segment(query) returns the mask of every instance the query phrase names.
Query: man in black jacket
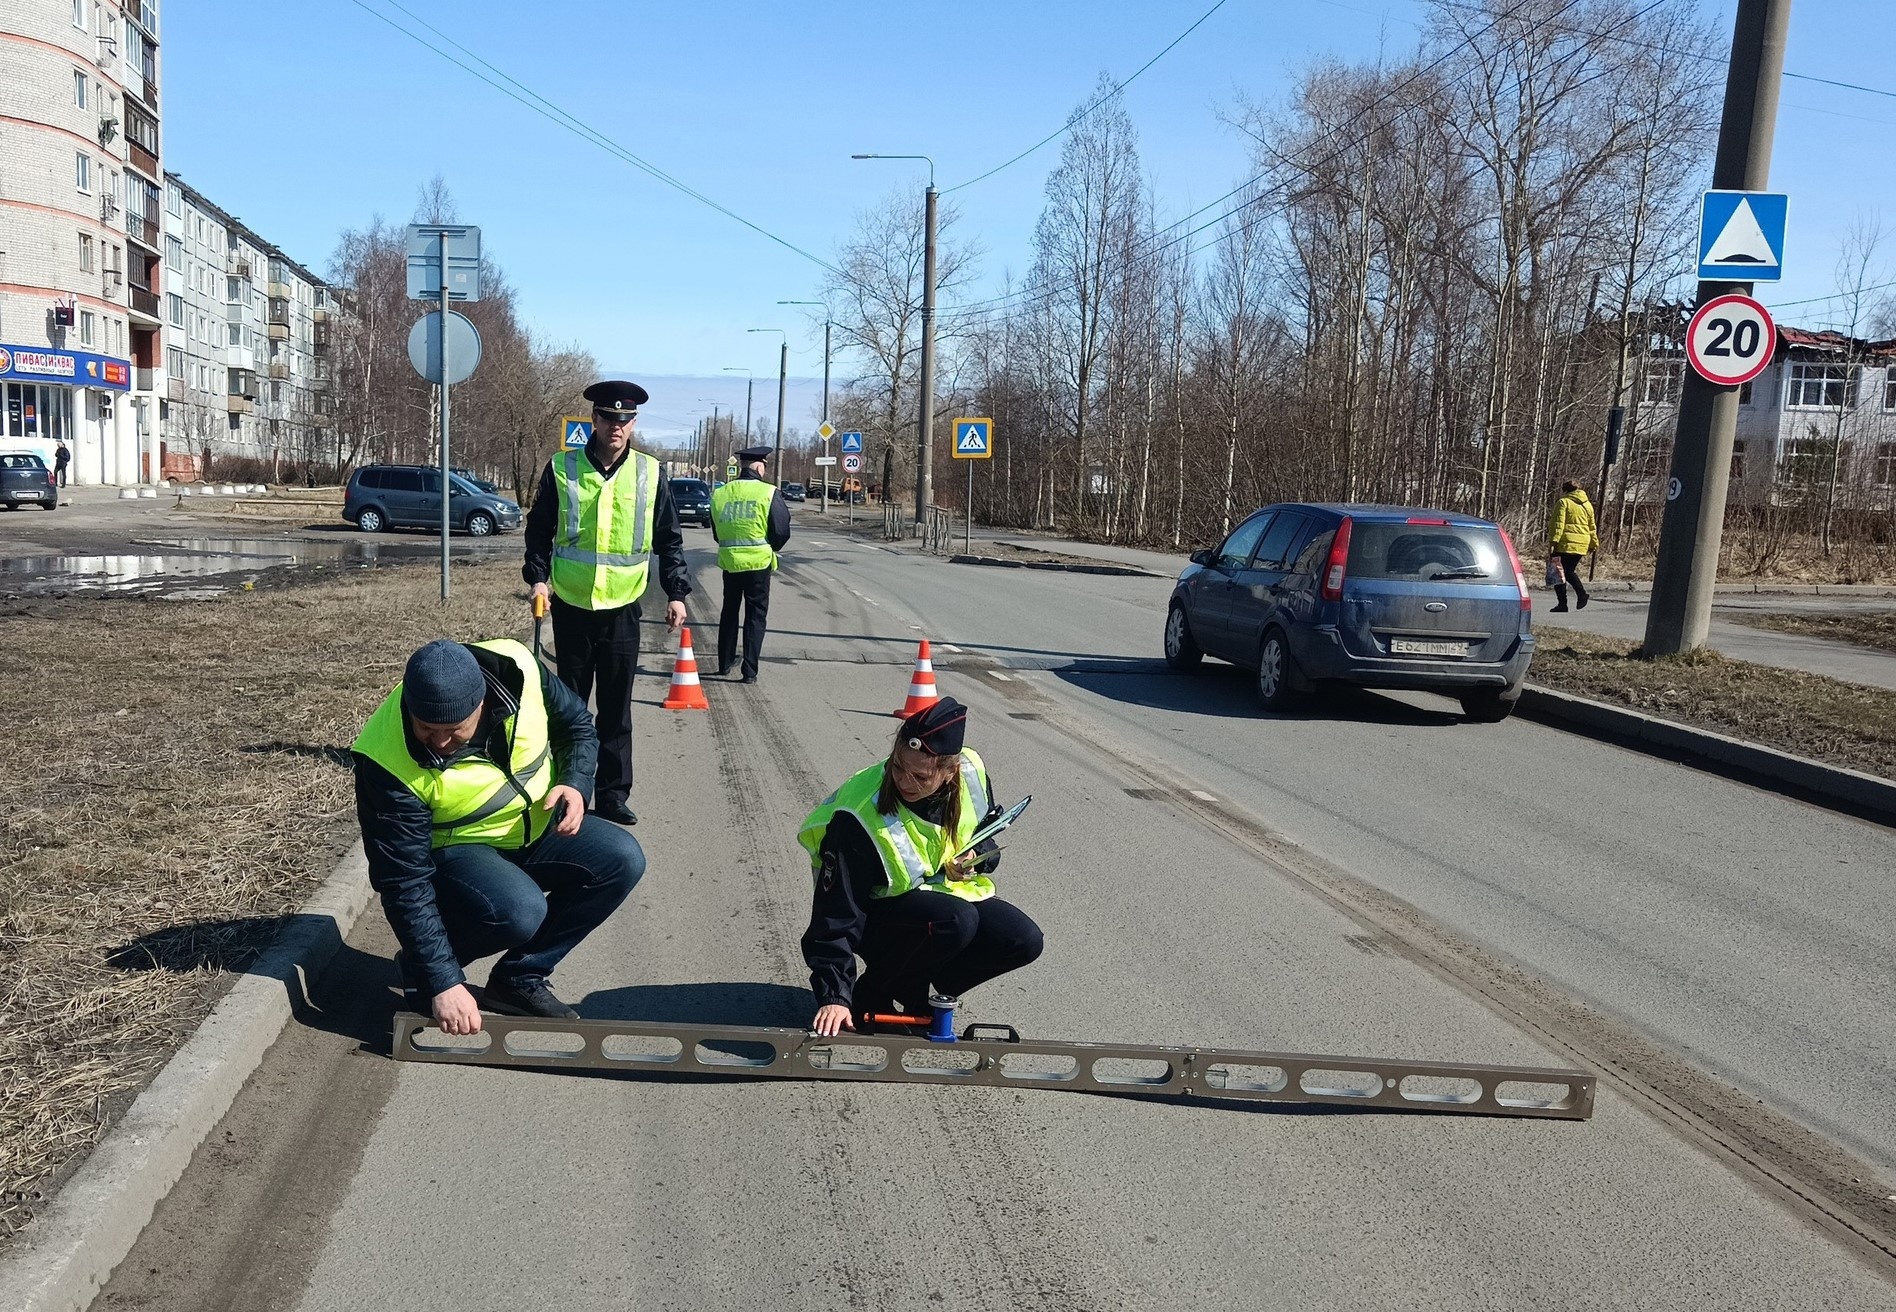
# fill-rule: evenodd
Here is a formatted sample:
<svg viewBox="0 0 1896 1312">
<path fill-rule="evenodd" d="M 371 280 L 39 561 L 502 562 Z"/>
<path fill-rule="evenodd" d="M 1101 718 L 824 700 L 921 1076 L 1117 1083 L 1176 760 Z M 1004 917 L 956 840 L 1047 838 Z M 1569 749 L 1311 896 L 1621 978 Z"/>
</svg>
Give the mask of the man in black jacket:
<svg viewBox="0 0 1896 1312">
<path fill-rule="evenodd" d="M 400 944 L 399 961 L 407 1006 L 431 1013 L 448 1034 L 478 1033 L 481 1011 L 462 974 L 463 964 L 502 951 L 484 991 L 487 1011 L 568 1019 L 578 1014 L 553 995 L 547 980 L 558 963 L 618 907 L 645 871 L 645 857 L 631 834 L 584 812 L 593 782 L 598 737 L 585 705 L 515 641 L 465 645 L 441 639 L 414 653 L 398 686 L 371 718 L 354 745 L 358 817 L 372 884 Z"/>
</svg>

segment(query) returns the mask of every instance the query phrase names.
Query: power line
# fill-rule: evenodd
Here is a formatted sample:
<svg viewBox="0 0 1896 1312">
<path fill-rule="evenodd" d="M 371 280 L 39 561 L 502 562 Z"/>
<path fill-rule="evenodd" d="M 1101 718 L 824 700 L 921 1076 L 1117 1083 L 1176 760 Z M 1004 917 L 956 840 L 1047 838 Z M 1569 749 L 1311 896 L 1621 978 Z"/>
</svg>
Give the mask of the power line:
<svg viewBox="0 0 1896 1312">
<path fill-rule="evenodd" d="M 394 0 L 381 0 L 496 75 L 491 78 L 371 6 L 363 0 L 351 0 L 356 6 L 433 53 L 548 120 L 639 169 L 656 180 L 705 205 L 836 276 L 847 277 L 827 261 L 744 217 L 611 139 L 498 68 Z"/>
<path fill-rule="evenodd" d="M 1780 302 L 1766 307 L 1772 310 L 1844 299 L 1869 293 L 1869 292 L 1896 288 L 1896 280 L 1872 285 L 1843 292 L 1791 301 Z"/>
<path fill-rule="evenodd" d="M 1094 111 L 1124 89 L 1179 44 L 1225 4 L 1228 0 L 1217 0 L 1208 10 L 1163 48 L 1122 81 L 1116 83 L 1112 91 L 1103 94 L 1068 119 L 1062 126 L 1011 158 L 973 178 L 945 189 L 945 195 L 982 181 L 1012 166 L 1074 128 Z"/>
<path fill-rule="evenodd" d="M 1896 99 L 1896 91 L 1871 87 L 1853 83 L 1789 72 L 1785 72 L 1782 76 L 1856 91 Z"/>
</svg>

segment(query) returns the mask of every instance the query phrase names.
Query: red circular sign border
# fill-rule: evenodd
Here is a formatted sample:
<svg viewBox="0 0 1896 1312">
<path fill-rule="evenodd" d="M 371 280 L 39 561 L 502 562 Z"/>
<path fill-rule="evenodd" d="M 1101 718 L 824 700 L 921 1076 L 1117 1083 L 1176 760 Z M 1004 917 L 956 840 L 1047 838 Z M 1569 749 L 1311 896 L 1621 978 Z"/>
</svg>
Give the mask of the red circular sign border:
<svg viewBox="0 0 1896 1312">
<path fill-rule="evenodd" d="M 1763 354 L 1760 362 L 1749 373 L 1732 380 L 1715 379 L 1708 377 L 1692 349 L 1694 333 L 1702 318 L 1714 308 L 1733 302 L 1741 302 L 1753 308 L 1762 316 L 1766 329 L 1774 338 L 1777 330 L 1775 322 L 1768 309 L 1753 297 L 1740 293 L 1725 293 L 1714 298 L 1698 308 L 1689 322 L 1686 335 L 1686 352 L 1689 364 L 1700 377 L 1718 387 L 1738 387 L 1755 379 L 1769 367 L 1775 356 L 1775 341 L 1771 350 Z"/>
</svg>

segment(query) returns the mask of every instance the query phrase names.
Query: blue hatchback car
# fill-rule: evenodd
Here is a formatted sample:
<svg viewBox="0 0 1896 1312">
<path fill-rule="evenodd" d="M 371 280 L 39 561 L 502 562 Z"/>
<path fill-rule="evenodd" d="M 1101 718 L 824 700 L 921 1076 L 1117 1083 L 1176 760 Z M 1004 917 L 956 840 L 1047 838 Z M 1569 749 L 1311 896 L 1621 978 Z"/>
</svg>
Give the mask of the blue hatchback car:
<svg viewBox="0 0 1896 1312">
<path fill-rule="evenodd" d="M 1174 670 L 1192 670 L 1207 654 L 1257 671 L 1258 690 L 1267 708 L 1285 709 L 1323 680 L 1374 688 L 1426 690 L 1458 697 L 1468 718 L 1491 722 L 1507 718 L 1518 701 L 1534 647 L 1529 593 L 1513 544 L 1499 524 L 1465 515 L 1385 506 L 1295 503 L 1265 507 L 1248 516 L 1217 548 L 1198 551 L 1181 574 L 1170 599 L 1164 632 L 1165 659 Z"/>
</svg>

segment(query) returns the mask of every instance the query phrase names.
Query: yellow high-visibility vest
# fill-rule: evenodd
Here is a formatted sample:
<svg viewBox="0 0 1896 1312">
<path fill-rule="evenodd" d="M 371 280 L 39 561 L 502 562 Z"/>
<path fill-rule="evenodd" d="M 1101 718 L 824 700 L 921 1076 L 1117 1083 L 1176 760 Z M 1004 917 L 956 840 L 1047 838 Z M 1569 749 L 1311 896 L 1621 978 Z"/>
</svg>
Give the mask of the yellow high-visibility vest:
<svg viewBox="0 0 1896 1312">
<path fill-rule="evenodd" d="M 557 510 L 550 577 L 551 590 L 566 604 L 589 610 L 613 609 L 634 603 L 646 589 L 654 530 L 660 468 L 656 459 L 634 449 L 609 480 L 591 463 L 583 449 L 560 452 L 551 462 Z"/>
<path fill-rule="evenodd" d="M 918 888 L 943 893 L 978 902 L 995 895 L 993 882 L 983 874 L 962 881 L 940 878 L 940 869 L 972 836 L 991 806 L 985 768 L 975 751 L 963 749 L 959 775 L 960 817 L 954 833 L 922 819 L 900 801 L 893 816 L 878 812 L 875 805 L 887 762 L 877 763 L 858 772 L 819 804 L 801 824 L 798 839 L 811 858 L 813 874 L 820 868 L 820 846 L 831 819 L 840 811 L 848 811 L 860 821 L 882 859 L 887 886 L 874 891 L 873 897 L 894 897 Z"/>
<path fill-rule="evenodd" d="M 739 479 L 722 485 L 712 493 L 711 512 L 719 545 L 718 564 L 724 571 L 739 572 L 777 568 L 777 553 L 770 547 L 767 537 L 768 517 L 775 486 L 758 479 Z"/>
</svg>

